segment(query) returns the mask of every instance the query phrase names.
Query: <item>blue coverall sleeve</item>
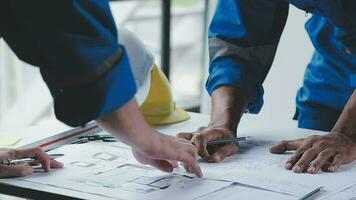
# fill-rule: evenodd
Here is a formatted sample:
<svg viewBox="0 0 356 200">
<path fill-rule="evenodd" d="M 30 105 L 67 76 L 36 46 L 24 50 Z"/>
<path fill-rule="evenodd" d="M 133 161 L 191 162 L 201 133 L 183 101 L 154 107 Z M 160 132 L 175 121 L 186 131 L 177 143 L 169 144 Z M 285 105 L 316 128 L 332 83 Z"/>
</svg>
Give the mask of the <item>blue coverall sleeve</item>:
<svg viewBox="0 0 356 200">
<path fill-rule="evenodd" d="M 250 103 L 246 112 L 258 113 L 263 104 L 263 89 L 262 84 L 272 64 L 282 31 L 283 31 L 288 14 L 288 2 L 283 0 L 277 0 L 273 1 L 265 0 L 218 0 L 217 7 L 209 29 L 209 48 L 210 58 L 209 75 L 206 86 L 210 96 L 216 88 L 226 85 L 233 86 L 242 90 L 248 96 Z"/>
<path fill-rule="evenodd" d="M 1 3 L 0 11 L 2 36 L 20 59 L 33 65 L 40 67 L 41 73 L 49 88 L 54 99 L 55 112 L 58 119 L 73 127 L 83 125 L 92 120 L 103 117 L 119 108 L 129 101 L 134 95 L 137 90 L 125 50 L 118 42 L 117 31 L 107 0 L 67 0 L 49 1 L 45 0 L 27 1 L 13 0 Z"/>
<path fill-rule="evenodd" d="M 356 73 L 354 73 L 353 75 L 352 73 L 350 80 L 351 86 L 355 88 L 356 90 Z"/>
</svg>

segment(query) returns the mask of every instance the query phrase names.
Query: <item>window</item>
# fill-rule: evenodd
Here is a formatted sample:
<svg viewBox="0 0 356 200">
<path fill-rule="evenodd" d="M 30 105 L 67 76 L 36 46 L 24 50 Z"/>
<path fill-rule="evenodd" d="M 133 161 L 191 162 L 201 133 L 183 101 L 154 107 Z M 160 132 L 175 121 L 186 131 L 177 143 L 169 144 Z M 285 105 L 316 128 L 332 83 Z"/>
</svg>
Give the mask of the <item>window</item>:
<svg viewBox="0 0 356 200">
<path fill-rule="evenodd" d="M 171 39 L 170 80 L 176 102 L 181 106 L 188 109 L 199 107 L 206 63 L 206 53 L 204 44 L 206 41 L 206 3 L 209 1 L 203 0 L 173 0 L 171 6 L 172 6 L 171 31 Z M 148 0 L 144 1 L 115 1 L 111 2 L 112 11 L 116 21 L 120 25 L 132 31 L 140 37 L 144 42 L 153 52 L 155 56 L 157 65 L 161 66 L 161 43 L 164 36 L 161 30 L 162 20 L 162 0 Z"/>
</svg>

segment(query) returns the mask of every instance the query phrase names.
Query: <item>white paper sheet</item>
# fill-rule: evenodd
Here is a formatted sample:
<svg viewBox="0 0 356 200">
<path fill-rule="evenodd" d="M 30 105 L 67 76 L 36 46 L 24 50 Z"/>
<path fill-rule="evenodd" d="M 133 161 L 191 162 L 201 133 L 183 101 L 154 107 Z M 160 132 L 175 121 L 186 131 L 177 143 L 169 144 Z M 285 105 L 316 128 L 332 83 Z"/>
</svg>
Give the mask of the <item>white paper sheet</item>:
<svg viewBox="0 0 356 200">
<path fill-rule="evenodd" d="M 166 174 L 152 168 L 140 165 L 133 157 L 129 147 L 121 143 L 107 143 L 93 142 L 77 145 L 69 145 L 53 151 L 50 153 L 64 153 L 65 156 L 57 159 L 65 164 L 65 169 L 52 171 L 48 174 L 39 174 L 26 178 L 20 179 L 50 185 L 57 187 L 101 195 L 115 199 L 158 199 L 162 198 L 177 199 L 194 199 L 221 189 L 235 182 L 251 186 L 265 190 L 272 191 L 279 195 L 293 196 L 295 198 L 301 197 L 322 185 L 330 194 L 342 190 L 355 184 L 356 170 L 355 164 L 342 167 L 338 173 L 320 173 L 315 175 L 305 174 L 297 174 L 284 169 L 283 165 L 291 154 L 276 155 L 268 153 L 268 147 L 274 142 L 256 140 L 242 143 L 240 153 L 230 157 L 220 164 L 200 162 L 204 175 L 203 179 L 195 178 L 190 174 L 186 174 L 181 167 L 173 174 Z"/>
<path fill-rule="evenodd" d="M 204 177 L 208 178 L 226 180 L 232 181 L 245 184 L 252 185 L 270 190 L 300 197 L 321 186 L 326 190 L 330 192 L 336 191 L 355 183 L 355 179 L 349 177 L 356 177 L 356 163 L 351 164 L 343 167 L 336 173 L 331 173 L 321 172 L 315 175 L 304 173 L 295 174 L 291 171 L 284 169 L 284 164 L 291 155 L 291 153 L 281 154 L 271 154 L 268 149 L 268 147 L 276 142 L 257 140 L 246 142 L 242 142 L 240 145 L 240 153 L 226 159 L 221 163 L 208 163 L 204 162 L 200 163 L 201 168 L 203 169 Z"/>
<path fill-rule="evenodd" d="M 327 197 L 321 199 L 326 200 L 356 200 L 356 184 L 355 184 L 351 186 L 343 189 L 327 196 Z M 356 178 L 355 176 L 354 178 Z"/>
<path fill-rule="evenodd" d="M 196 199 L 194 200 L 207 200 L 220 199 L 227 200 L 248 199 L 253 199 L 274 200 L 281 199 L 286 200 L 295 200 L 296 198 L 292 196 L 287 195 L 269 191 L 261 190 L 257 190 L 253 188 L 244 186 L 238 184 L 234 184 L 220 190 L 203 196 Z"/>
<path fill-rule="evenodd" d="M 177 174 L 169 174 L 161 172 L 150 167 L 139 165 L 132 157 L 130 150 L 114 143 L 88 143 L 81 145 L 70 145 L 56 150 L 50 153 L 63 153 L 66 155 L 58 159 L 65 164 L 65 168 L 47 173 L 36 174 L 31 177 L 19 179 L 53 186 L 112 198 L 115 199 L 150 199 L 154 200 L 159 199 L 193 199 L 208 193 L 218 190 L 231 184 L 230 182 L 204 179 Z"/>
</svg>

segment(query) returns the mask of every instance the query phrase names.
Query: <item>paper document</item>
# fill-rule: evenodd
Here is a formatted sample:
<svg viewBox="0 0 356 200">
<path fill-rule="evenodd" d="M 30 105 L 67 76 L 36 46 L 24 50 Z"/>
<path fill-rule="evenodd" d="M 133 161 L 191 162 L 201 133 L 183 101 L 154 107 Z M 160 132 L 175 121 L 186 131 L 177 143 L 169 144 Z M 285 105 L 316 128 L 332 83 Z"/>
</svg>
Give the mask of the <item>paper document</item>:
<svg viewBox="0 0 356 200">
<path fill-rule="evenodd" d="M 279 199 L 300 198 L 321 186 L 330 194 L 349 188 L 355 184 L 356 170 L 356 163 L 345 166 L 335 173 L 320 173 L 315 175 L 307 174 L 297 174 L 284 169 L 284 163 L 292 154 L 269 154 L 268 147 L 275 142 L 258 140 L 244 142 L 240 144 L 240 153 L 227 158 L 222 163 L 213 163 L 199 162 L 205 178 L 197 178 L 191 174 L 187 174 L 181 167 L 172 174 L 164 173 L 150 167 L 140 165 L 132 155 L 130 147 L 120 142 L 109 143 L 95 142 L 65 146 L 50 152 L 66 154 L 58 160 L 64 163 L 66 168 L 19 179 L 42 184 L 46 184 L 57 187 L 108 197 L 114 199 L 210 199 L 215 199 L 214 196 L 224 193 L 226 200 L 231 199 L 236 190 L 241 193 L 240 200 L 246 194 L 250 193 L 273 199 Z M 352 195 L 354 190 L 350 189 L 344 195 Z M 236 183 L 241 184 L 236 187 Z M 242 188 L 241 185 L 248 186 Z"/>
<path fill-rule="evenodd" d="M 295 173 L 284 168 L 284 164 L 293 153 L 279 154 L 271 154 L 269 151 L 269 147 L 276 142 L 255 139 L 252 141 L 240 142 L 240 153 L 226 158 L 222 163 L 211 163 L 201 162 L 200 165 L 203 171 L 204 177 L 213 179 L 226 180 L 250 185 L 298 197 L 302 197 L 304 195 L 321 186 L 326 190 L 331 192 L 336 191 L 349 186 L 355 184 L 355 180 L 349 177 L 356 177 L 356 163 L 350 164 L 340 168 L 338 172 L 332 173 L 321 172 L 317 174 Z"/>
<path fill-rule="evenodd" d="M 273 200 L 281 199 L 286 200 L 295 200 L 296 198 L 292 196 L 287 195 L 269 191 L 263 190 L 257 190 L 253 188 L 240 185 L 241 184 L 233 184 L 220 190 L 203 196 L 199 198 L 195 199 L 196 200 L 212 200 L 216 199 L 227 200 L 248 199 L 254 199 Z"/>
<path fill-rule="evenodd" d="M 333 199 L 342 200 L 356 200 L 356 184 L 355 184 L 351 186 L 343 189 L 334 193 L 335 194 L 331 194 L 327 197 L 322 199 L 325 200 L 335 200 Z"/>
<path fill-rule="evenodd" d="M 121 145 L 97 143 L 96 142 L 79 145 L 69 145 L 50 152 L 53 153 L 62 153 L 66 155 L 58 159 L 65 164 L 65 168 L 47 173 L 36 174 L 27 178 L 19 178 L 19 179 L 42 184 L 45 183 L 52 186 L 88 193 L 95 195 L 108 197 L 114 199 L 145 199 L 149 200 L 166 199 L 173 200 L 190 199 L 194 199 L 206 194 L 210 193 L 232 184 L 232 182 L 212 180 L 177 174 L 168 174 L 149 167 L 140 165 L 134 160 L 130 150 Z"/>
</svg>

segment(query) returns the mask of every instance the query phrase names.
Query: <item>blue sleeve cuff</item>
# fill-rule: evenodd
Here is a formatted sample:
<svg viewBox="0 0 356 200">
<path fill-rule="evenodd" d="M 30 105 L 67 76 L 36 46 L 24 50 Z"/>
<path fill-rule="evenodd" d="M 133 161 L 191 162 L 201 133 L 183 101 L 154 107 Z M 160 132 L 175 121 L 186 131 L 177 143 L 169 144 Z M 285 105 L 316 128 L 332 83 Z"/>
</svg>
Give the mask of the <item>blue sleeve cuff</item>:
<svg viewBox="0 0 356 200">
<path fill-rule="evenodd" d="M 57 94 L 53 94 L 56 115 L 58 119 L 71 126 L 81 126 L 93 120 L 101 118 L 120 108 L 133 98 L 136 92 L 136 86 L 127 55 L 124 53 L 119 63 L 101 79 L 92 84 L 82 86 L 70 87 Z"/>
<path fill-rule="evenodd" d="M 247 96 L 250 102 L 245 112 L 256 114 L 260 111 L 263 105 L 263 97 L 264 91 L 261 83 L 259 83 L 258 79 L 248 72 L 243 70 L 242 68 L 236 66 L 236 62 L 230 59 L 226 58 L 224 59 L 214 60 L 210 65 L 210 71 L 208 79 L 206 83 L 206 88 L 210 96 L 214 90 L 222 86 L 232 86 L 241 89 Z"/>
<path fill-rule="evenodd" d="M 352 87 L 356 88 L 356 73 L 355 73 L 351 75 L 350 79 L 351 87 Z"/>
</svg>

